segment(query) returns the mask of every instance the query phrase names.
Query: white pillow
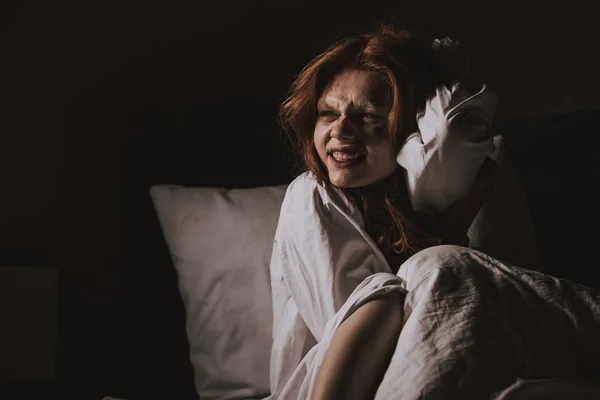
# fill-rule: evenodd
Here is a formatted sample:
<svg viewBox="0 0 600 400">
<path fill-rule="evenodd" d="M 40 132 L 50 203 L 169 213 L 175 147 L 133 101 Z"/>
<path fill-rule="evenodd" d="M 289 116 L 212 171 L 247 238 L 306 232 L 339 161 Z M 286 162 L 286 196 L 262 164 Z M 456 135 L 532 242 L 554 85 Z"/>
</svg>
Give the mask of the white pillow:
<svg viewBox="0 0 600 400">
<path fill-rule="evenodd" d="M 274 236 L 286 186 L 245 189 L 198 188 L 169 185 L 154 185 L 150 192 L 179 280 L 179 288 L 186 310 L 187 335 L 197 391 L 201 399 L 241 399 L 265 397 L 269 392 L 269 364 L 272 341 L 272 311 L 269 266 Z"/>
</svg>

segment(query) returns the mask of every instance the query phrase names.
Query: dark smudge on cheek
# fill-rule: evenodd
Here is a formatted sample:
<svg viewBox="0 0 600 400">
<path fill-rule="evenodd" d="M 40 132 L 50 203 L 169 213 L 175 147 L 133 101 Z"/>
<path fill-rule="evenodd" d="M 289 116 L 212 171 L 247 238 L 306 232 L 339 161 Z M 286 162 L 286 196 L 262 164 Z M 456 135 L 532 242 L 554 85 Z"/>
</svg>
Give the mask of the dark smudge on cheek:
<svg viewBox="0 0 600 400">
<path fill-rule="evenodd" d="M 388 141 L 388 133 L 386 127 L 382 126 L 372 126 L 367 129 L 363 129 L 362 135 L 364 140 L 365 144 L 376 143 L 383 141 Z"/>
</svg>

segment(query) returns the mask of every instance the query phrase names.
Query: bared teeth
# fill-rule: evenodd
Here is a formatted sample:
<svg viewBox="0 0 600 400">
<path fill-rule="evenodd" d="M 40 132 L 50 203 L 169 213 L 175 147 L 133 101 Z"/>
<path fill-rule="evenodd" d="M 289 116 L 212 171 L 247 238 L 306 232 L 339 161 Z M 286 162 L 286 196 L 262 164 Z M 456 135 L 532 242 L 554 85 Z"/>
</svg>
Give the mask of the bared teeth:
<svg viewBox="0 0 600 400">
<path fill-rule="evenodd" d="M 360 153 L 348 153 L 336 151 L 335 150 L 332 154 L 333 158 L 337 160 L 338 161 L 343 161 L 354 160 L 358 159 L 361 155 Z"/>
</svg>

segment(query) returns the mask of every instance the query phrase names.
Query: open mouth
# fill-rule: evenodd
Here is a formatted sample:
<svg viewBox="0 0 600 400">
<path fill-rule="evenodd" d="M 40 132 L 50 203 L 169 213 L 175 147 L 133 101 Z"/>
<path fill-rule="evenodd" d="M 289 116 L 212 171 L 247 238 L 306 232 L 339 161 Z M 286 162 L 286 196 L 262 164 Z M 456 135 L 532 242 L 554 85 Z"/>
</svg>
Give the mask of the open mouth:
<svg viewBox="0 0 600 400">
<path fill-rule="evenodd" d="M 360 163 L 365 160 L 366 156 L 364 154 L 355 152 L 350 152 L 334 151 L 332 152 L 328 152 L 328 156 L 333 164 L 338 167 L 349 167 L 354 166 Z"/>
</svg>

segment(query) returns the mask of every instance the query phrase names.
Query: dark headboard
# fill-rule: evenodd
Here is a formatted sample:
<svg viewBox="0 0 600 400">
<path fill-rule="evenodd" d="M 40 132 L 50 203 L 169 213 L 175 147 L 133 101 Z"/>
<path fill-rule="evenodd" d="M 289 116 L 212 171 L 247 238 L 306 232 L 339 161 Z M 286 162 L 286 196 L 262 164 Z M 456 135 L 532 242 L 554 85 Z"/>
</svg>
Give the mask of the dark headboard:
<svg viewBox="0 0 600 400">
<path fill-rule="evenodd" d="M 120 296 L 115 314 L 120 335 L 115 337 L 114 351 L 120 362 L 112 373 L 113 393 L 132 400 L 139 398 L 194 398 L 193 378 L 185 336 L 184 310 L 177 289 L 177 280 L 148 193 L 151 185 L 161 183 L 202 186 L 247 187 L 281 184 L 290 181 L 291 159 L 282 142 L 275 124 L 276 103 L 240 97 L 209 104 L 189 102 L 176 108 L 144 106 L 137 111 L 131 134 L 123 138 L 121 164 L 121 246 L 119 264 Z M 597 261 L 591 256 L 598 237 L 599 169 L 593 143 L 598 143 L 600 111 L 590 110 L 572 114 L 497 122 L 494 128 L 505 136 L 507 148 L 526 190 L 544 265 L 550 273 L 598 286 Z"/>
<path fill-rule="evenodd" d="M 530 117 L 496 123 L 495 130 L 504 135 L 508 153 L 513 161 L 526 193 L 541 255 L 542 266 L 549 274 L 574 280 L 595 287 L 600 287 L 600 264 L 596 258 L 595 249 L 598 245 L 600 222 L 600 167 L 596 150 L 600 142 L 600 110 L 585 110 L 579 112 L 542 117 Z"/>
</svg>

